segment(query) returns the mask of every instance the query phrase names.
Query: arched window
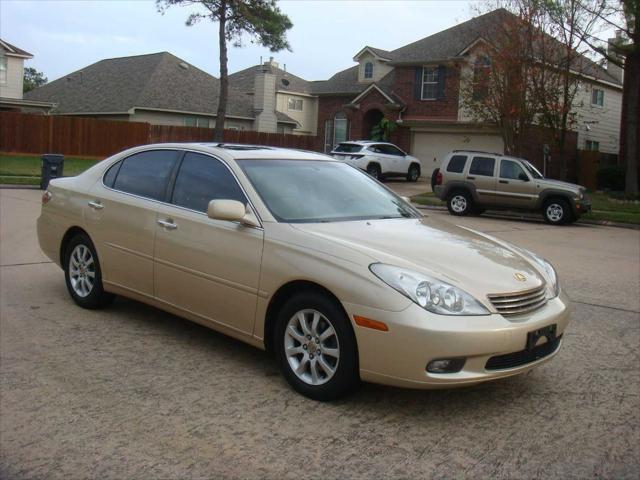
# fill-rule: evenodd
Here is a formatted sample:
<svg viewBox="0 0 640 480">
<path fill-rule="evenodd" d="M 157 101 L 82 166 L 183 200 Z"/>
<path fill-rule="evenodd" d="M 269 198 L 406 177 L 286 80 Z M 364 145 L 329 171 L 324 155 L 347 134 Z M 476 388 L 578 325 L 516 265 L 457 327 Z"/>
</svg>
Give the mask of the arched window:
<svg viewBox="0 0 640 480">
<path fill-rule="evenodd" d="M 373 71 L 374 67 L 372 62 L 366 62 L 364 68 L 364 78 L 367 79 L 372 79 L 373 77 Z"/>
<path fill-rule="evenodd" d="M 474 64 L 474 87 L 473 94 L 474 98 L 480 100 L 485 98 L 489 92 L 489 83 L 491 68 L 491 62 L 489 58 L 485 56 L 479 56 Z"/>
</svg>

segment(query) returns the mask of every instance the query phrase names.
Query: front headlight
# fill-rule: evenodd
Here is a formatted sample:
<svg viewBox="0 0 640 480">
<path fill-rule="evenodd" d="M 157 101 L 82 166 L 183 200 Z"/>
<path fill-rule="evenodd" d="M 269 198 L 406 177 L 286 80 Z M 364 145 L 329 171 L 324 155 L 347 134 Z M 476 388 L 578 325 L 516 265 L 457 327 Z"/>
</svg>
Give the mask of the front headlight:
<svg viewBox="0 0 640 480">
<path fill-rule="evenodd" d="M 370 265 L 371 272 L 388 285 L 404 295 L 423 308 L 433 313 L 444 315 L 486 315 L 490 313 L 481 303 L 468 293 L 447 283 L 423 274 L 408 269 L 380 263 L 375 263 Z"/>
<path fill-rule="evenodd" d="M 529 251 L 525 251 L 537 265 L 545 274 L 547 278 L 547 298 L 551 299 L 557 297 L 559 294 L 559 284 L 557 274 L 553 266 L 549 262 L 535 254 Z"/>
</svg>

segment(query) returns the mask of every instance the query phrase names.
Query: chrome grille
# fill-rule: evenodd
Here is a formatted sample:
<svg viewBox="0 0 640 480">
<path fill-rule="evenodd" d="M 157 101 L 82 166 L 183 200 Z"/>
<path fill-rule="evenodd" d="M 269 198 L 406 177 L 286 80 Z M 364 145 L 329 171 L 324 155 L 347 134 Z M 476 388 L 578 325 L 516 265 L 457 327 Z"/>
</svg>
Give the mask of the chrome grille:
<svg viewBox="0 0 640 480">
<path fill-rule="evenodd" d="M 547 302 L 545 284 L 540 287 L 530 290 L 512 293 L 491 294 L 487 295 L 489 299 L 498 312 L 505 316 L 510 316 L 517 315 L 533 311 L 543 306 Z"/>
</svg>

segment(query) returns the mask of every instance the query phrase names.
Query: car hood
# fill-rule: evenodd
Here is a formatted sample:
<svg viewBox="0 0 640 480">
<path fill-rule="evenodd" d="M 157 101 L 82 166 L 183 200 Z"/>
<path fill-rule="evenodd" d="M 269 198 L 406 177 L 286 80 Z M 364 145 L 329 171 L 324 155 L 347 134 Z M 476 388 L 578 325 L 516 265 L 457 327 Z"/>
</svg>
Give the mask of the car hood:
<svg viewBox="0 0 640 480">
<path fill-rule="evenodd" d="M 545 187 L 554 188 L 558 188 L 566 190 L 571 190 L 576 192 L 580 192 L 580 190 L 584 190 L 585 187 L 572 183 L 549 179 L 546 178 L 544 179 L 537 180 L 539 184 Z"/>
<path fill-rule="evenodd" d="M 371 258 L 371 263 L 378 262 L 400 266 L 424 273 L 459 287 L 483 300 L 489 294 L 525 291 L 545 284 L 545 278 L 524 254 L 479 233 L 429 218 L 425 217 L 421 219 L 392 219 L 311 224 L 291 224 L 294 228 L 359 251 Z M 525 281 L 516 279 L 516 274 L 525 275 Z"/>
</svg>

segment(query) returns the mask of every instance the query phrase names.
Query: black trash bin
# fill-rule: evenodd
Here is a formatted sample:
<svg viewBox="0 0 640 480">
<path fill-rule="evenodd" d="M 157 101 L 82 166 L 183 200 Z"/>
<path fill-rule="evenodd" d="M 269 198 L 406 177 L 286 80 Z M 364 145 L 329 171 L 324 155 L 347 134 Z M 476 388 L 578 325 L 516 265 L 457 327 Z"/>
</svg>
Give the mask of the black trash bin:
<svg viewBox="0 0 640 480">
<path fill-rule="evenodd" d="M 41 156 L 41 180 L 40 187 L 43 191 L 48 187 L 50 180 L 61 177 L 63 176 L 64 156 L 60 154 L 46 154 Z"/>
</svg>

